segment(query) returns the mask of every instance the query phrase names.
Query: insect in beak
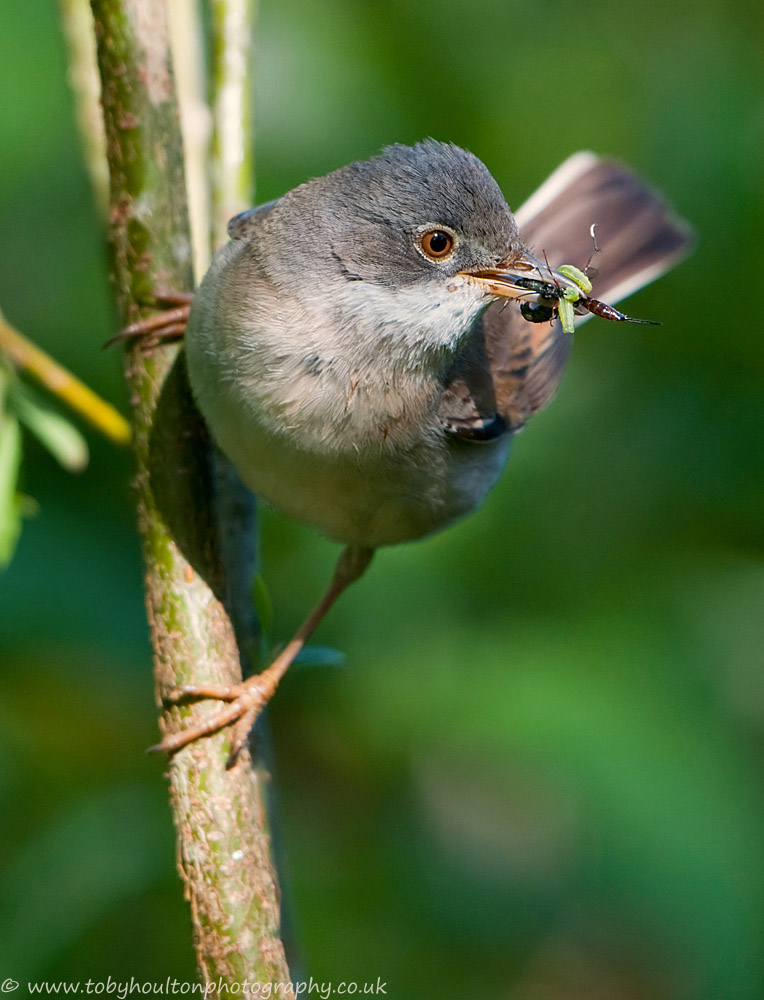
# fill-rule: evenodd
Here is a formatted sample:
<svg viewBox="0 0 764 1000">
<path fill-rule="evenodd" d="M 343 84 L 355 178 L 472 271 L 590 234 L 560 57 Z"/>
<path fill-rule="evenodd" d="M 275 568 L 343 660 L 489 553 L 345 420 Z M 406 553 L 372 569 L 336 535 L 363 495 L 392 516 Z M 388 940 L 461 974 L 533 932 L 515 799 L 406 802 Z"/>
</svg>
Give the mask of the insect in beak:
<svg viewBox="0 0 764 1000">
<path fill-rule="evenodd" d="M 576 316 L 588 313 L 614 322 L 629 322 L 647 325 L 661 325 L 655 321 L 631 317 L 605 302 L 591 297 L 592 284 L 588 274 L 573 265 L 565 264 L 555 270 L 529 253 L 507 264 L 509 266 L 464 273 L 468 277 L 486 284 L 488 293 L 521 300 L 521 313 L 527 321 L 537 323 L 546 322 L 558 318 L 565 333 L 574 334 Z"/>
</svg>

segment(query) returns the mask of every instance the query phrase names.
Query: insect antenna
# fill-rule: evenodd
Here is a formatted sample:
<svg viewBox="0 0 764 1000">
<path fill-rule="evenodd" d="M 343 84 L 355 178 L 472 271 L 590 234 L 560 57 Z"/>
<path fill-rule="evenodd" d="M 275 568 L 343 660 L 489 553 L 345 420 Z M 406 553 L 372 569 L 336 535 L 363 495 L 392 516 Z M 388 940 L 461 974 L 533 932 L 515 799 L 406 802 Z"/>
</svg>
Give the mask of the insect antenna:
<svg viewBox="0 0 764 1000">
<path fill-rule="evenodd" d="M 593 248 L 591 253 L 583 270 L 586 275 L 591 279 L 596 278 L 599 274 L 599 270 L 591 266 L 593 261 L 597 254 L 602 251 L 598 244 L 596 236 L 596 229 L 597 223 L 595 222 L 590 227 L 589 231 L 593 241 Z"/>
</svg>

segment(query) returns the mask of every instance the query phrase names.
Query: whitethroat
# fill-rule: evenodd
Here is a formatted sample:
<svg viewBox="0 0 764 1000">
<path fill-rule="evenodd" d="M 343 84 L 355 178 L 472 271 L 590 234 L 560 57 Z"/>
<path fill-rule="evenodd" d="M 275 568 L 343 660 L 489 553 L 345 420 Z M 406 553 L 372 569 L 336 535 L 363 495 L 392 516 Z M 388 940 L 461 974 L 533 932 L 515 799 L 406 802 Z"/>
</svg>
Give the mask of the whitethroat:
<svg viewBox="0 0 764 1000">
<path fill-rule="evenodd" d="M 159 748 L 171 751 L 233 723 L 232 762 L 245 742 L 250 728 L 292 661 L 339 594 L 365 571 L 376 548 L 418 539 L 449 526 L 478 507 L 502 471 L 513 437 L 555 393 L 570 348 L 573 313 L 630 319 L 610 305 L 662 274 L 688 252 L 691 231 L 652 190 L 621 165 L 583 152 L 570 157 L 514 215 L 488 169 L 471 152 L 429 139 L 413 147 L 390 146 L 374 157 L 305 183 L 272 202 L 235 217 L 229 225 L 230 242 L 217 252 L 191 304 L 185 337 L 190 386 L 213 437 L 250 489 L 278 510 L 310 524 L 345 546 L 327 592 L 287 646 L 263 672 L 231 687 L 186 685 L 172 696 L 219 699 L 229 704 L 204 720 L 166 738 Z M 599 247 L 595 300 L 582 270 L 594 244 Z M 189 310 L 181 309 L 165 324 L 177 334 Z M 151 320 L 124 332 L 156 331 L 162 321 Z"/>
</svg>

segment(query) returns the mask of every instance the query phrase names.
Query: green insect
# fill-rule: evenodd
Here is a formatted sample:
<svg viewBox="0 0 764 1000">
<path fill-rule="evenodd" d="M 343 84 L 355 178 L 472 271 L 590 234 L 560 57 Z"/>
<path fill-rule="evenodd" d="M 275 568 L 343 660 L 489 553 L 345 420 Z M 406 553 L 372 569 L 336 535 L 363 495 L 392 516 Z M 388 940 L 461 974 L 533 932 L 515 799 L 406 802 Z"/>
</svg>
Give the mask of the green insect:
<svg viewBox="0 0 764 1000">
<path fill-rule="evenodd" d="M 579 286 L 586 296 L 592 291 L 592 284 L 586 273 L 573 265 L 566 264 L 559 267 L 558 271 Z M 565 291 L 573 292 L 573 288 Z"/>
<path fill-rule="evenodd" d="M 558 271 L 573 282 L 580 288 L 581 292 L 577 289 L 569 286 L 562 289 L 562 295 L 558 302 L 557 308 L 558 316 L 564 332 L 570 334 L 575 332 L 575 316 L 574 305 L 580 301 L 591 292 L 592 288 L 591 282 L 585 273 L 573 265 L 566 264 L 559 267 Z"/>
</svg>

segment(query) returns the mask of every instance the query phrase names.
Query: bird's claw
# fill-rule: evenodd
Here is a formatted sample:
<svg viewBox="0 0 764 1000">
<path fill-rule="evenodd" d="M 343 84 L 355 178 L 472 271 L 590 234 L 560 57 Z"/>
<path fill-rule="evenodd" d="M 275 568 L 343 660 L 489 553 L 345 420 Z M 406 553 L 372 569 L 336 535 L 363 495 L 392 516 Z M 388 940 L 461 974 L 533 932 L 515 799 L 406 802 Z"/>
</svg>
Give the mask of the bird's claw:
<svg viewBox="0 0 764 1000">
<path fill-rule="evenodd" d="M 139 341 L 142 352 L 149 352 L 161 343 L 166 343 L 181 339 L 185 333 L 194 294 L 165 289 L 155 290 L 154 296 L 155 304 L 163 310 L 127 326 L 108 340 L 103 347 L 108 347 L 114 344 L 132 341 Z"/>
<path fill-rule="evenodd" d="M 228 703 L 225 707 L 200 721 L 177 732 L 166 735 L 161 742 L 149 748 L 149 752 L 165 752 L 172 755 L 198 739 L 215 734 L 226 727 L 232 726 L 231 747 L 226 767 L 231 768 L 236 762 L 260 713 L 275 689 L 275 684 L 268 683 L 266 674 L 256 675 L 236 685 L 182 685 L 172 690 L 164 699 L 166 703 L 174 705 L 191 699 L 212 699 Z"/>
</svg>

